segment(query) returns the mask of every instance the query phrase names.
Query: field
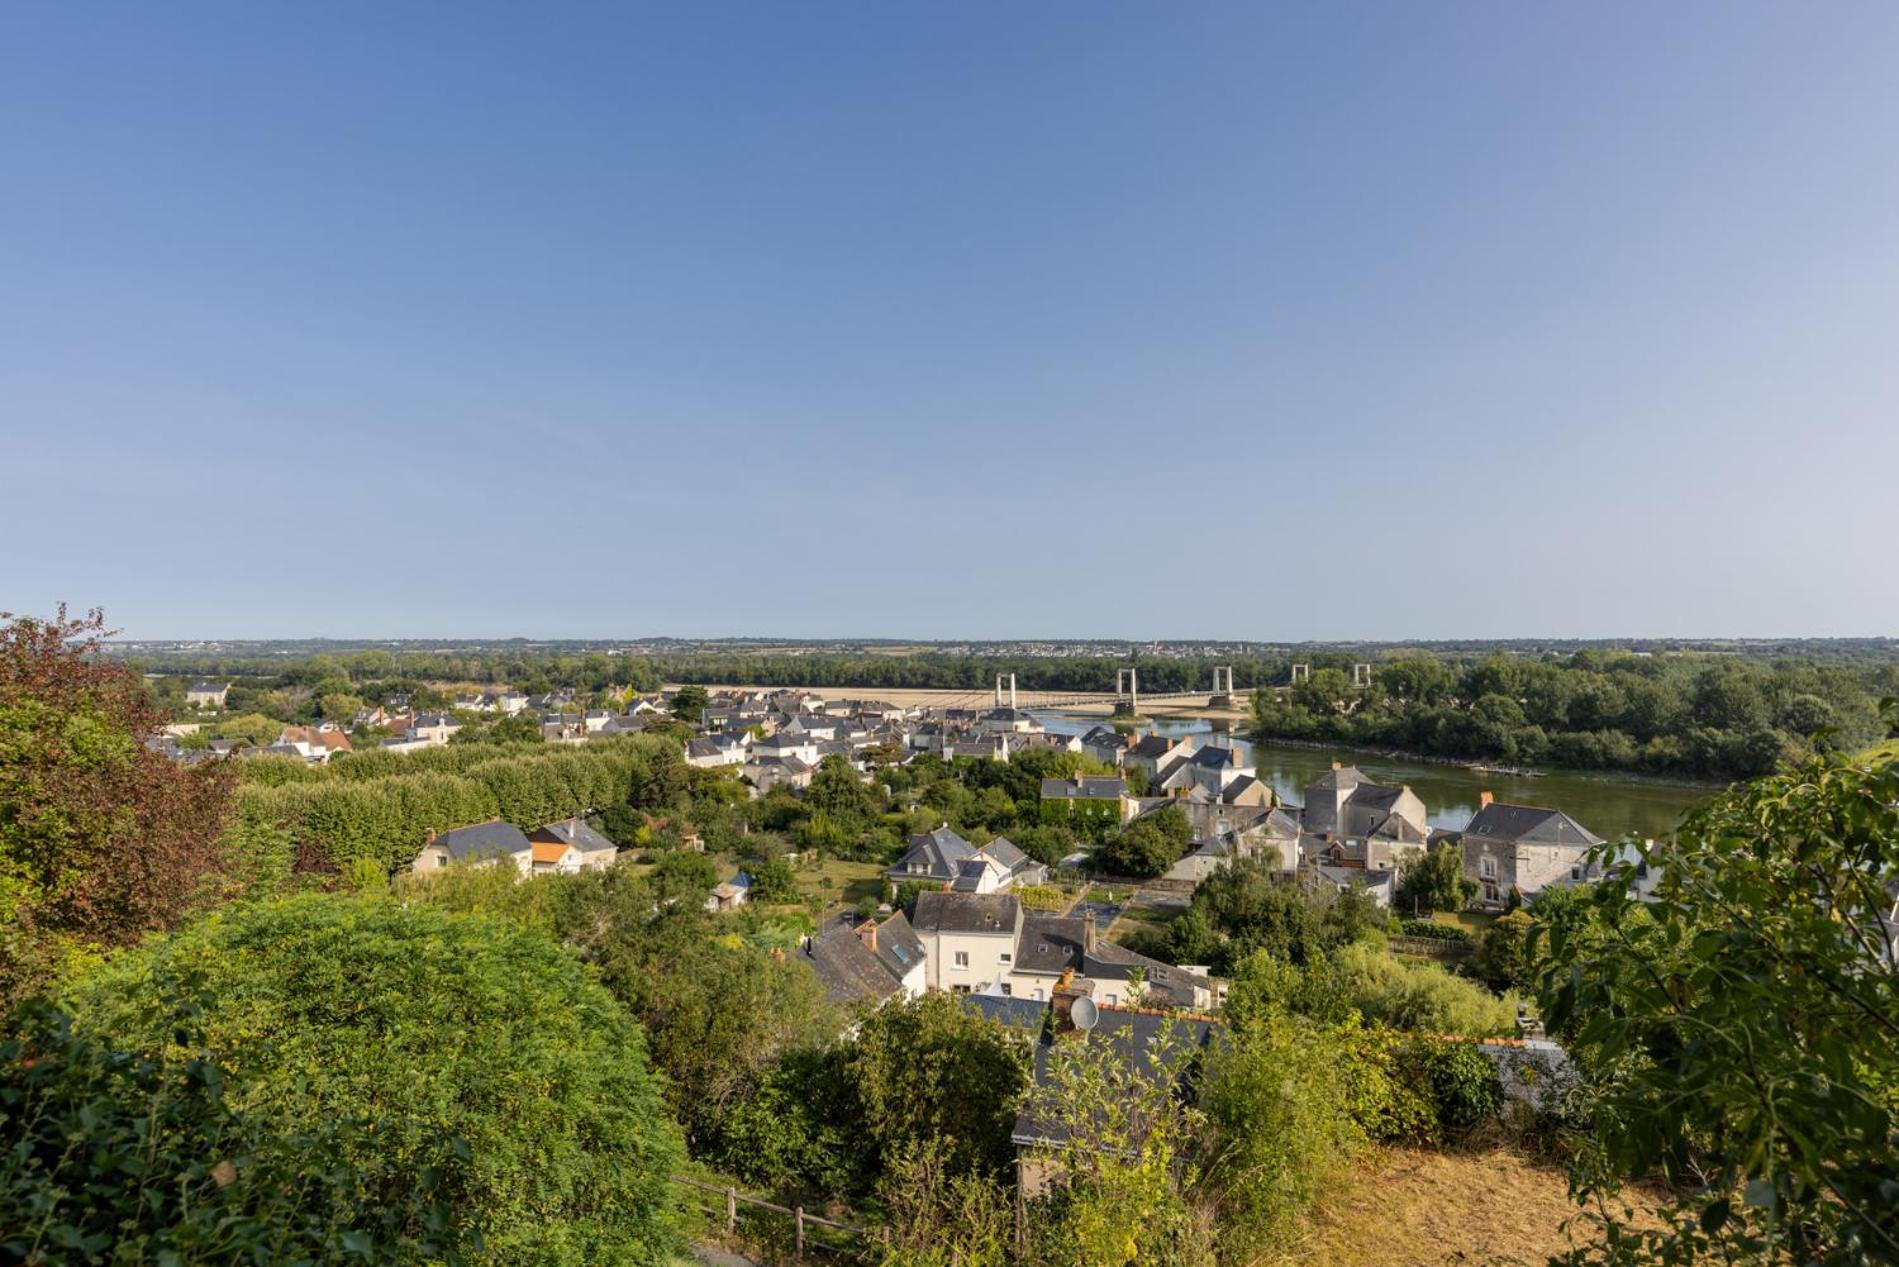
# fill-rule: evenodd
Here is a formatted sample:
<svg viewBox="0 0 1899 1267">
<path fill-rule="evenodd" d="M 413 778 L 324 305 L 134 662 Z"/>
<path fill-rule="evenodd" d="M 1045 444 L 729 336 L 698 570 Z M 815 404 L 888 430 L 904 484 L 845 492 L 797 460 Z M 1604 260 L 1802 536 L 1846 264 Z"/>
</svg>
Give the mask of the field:
<svg viewBox="0 0 1899 1267">
<path fill-rule="evenodd" d="M 1304 1243 L 1272 1267 L 1448 1267 L 1452 1265 L 1541 1264 L 1570 1245 L 1561 1224 L 1578 1215 L 1578 1208 L 1568 1200 L 1563 1172 L 1506 1151 L 1458 1153 L 1397 1149 L 1371 1154 L 1355 1165 L 1353 1175 L 1323 1198 L 1307 1222 Z M 1587 1229 L 1578 1223 L 1577 1235 L 1586 1240 Z"/>
</svg>

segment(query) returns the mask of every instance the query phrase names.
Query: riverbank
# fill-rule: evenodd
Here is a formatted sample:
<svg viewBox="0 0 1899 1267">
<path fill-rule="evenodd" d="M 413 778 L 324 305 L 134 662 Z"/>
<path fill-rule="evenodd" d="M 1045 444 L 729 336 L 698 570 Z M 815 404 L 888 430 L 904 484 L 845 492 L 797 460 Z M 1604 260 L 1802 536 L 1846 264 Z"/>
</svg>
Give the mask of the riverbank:
<svg viewBox="0 0 1899 1267">
<path fill-rule="evenodd" d="M 1254 737 L 1250 731 L 1245 735 L 1249 740 L 1278 747 L 1325 751 L 1343 751 L 1412 764 L 1442 766 L 1517 778 L 1542 778 L 1554 776 L 1608 779 L 1701 791 L 1711 795 L 1731 786 L 1731 782 L 1697 779 L 1616 768 L 1592 768 L 1576 769 L 1561 767 L 1540 768 L 1501 766 L 1470 759 L 1424 754 L 1344 741 L 1295 739 L 1272 736 Z"/>
</svg>

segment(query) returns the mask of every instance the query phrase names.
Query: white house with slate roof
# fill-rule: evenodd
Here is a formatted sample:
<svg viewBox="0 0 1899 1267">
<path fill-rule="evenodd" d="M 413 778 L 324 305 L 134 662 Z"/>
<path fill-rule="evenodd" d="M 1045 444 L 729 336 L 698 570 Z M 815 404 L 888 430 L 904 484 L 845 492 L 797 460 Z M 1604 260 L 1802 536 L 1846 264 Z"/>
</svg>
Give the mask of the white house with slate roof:
<svg viewBox="0 0 1899 1267">
<path fill-rule="evenodd" d="M 1021 884 L 1039 884 L 1045 882 L 1048 870 L 1002 836 L 981 846 L 975 846 L 944 825 L 932 832 L 912 837 L 907 853 L 884 874 L 893 887 L 908 882 L 935 883 L 978 894 L 996 893 Z"/>
<path fill-rule="evenodd" d="M 1604 841 L 1559 810 L 1497 802 L 1488 791 L 1480 795 L 1480 809 L 1458 837 L 1464 873 L 1479 884 L 1479 905 L 1502 908 L 1513 889 L 1525 897 L 1532 897 L 1550 884 L 1581 878 L 1587 853 Z"/>
<path fill-rule="evenodd" d="M 431 830 L 423 847 L 411 864 L 411 869 L 418 874 L 428 874 L 445 868 L 452 862 L 487 864 L 505 860 L 514 863 L 523 874 L 531 874 L 533 865 L 533 845 L 519 828 L 500 820 L 493 820 L 437 834 Z"/>
<path fill-rule="evenodd" d="M 1154 960 L 1099 937 L 1094 919 L 1026 911 L 1012 895 L 933 891 L 918 895 L 911 923 L 928 956 L 927 986 L 956 993 L 984 993 L 1036 1000 L 1047 1000 L 1065 973 L 1086 980 L 1098 1001 L 1114 1004 L 1134 1002 L 1133 975 L 1138 972 L 1149 995 L 1176 1007 L 1207 1008 L 1216 1001 L 1212 982 L 1202 974 Z"/>
</svg>

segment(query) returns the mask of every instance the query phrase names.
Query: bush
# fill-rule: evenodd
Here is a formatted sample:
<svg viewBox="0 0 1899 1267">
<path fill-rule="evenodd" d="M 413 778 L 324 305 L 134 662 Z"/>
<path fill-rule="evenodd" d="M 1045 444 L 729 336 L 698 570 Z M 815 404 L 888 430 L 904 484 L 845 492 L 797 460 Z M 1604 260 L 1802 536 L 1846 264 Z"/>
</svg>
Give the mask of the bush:
<svg viewBox="0 0 1899 1267">
<path fill-rule="evenodd" d="M 1399 1048 L 1396 1066 L 1399 1075 L 1429 1106 L 1438 1139 L 1455 1138 L 1500 1115 L 1503 1099 L 1497 1068 L 1473 1043 L 1418 1036 Z"/>
<path fill-rule="evenodd" d="M 1453 975 L 1435 963 L 1407 963 L 1391 958 L 1375 947 L 1360 943 L 1342 947 L 1331 960 L 1332 987 L 1369 1021 L 1405 1030 L 1473 1038 L 1509 1034 L 1515 1030 L 1516 1012 L 1512 1001 L 1496 996 L 1477 983 Z"/>
<path fill-rule="evenodd" d="M 223 1071 L 198 1050 L 203 1034 L 187 1017 L 177 1046 L 192 1053 L 168 1060 L 128 1053 L 73 1031 L 68 1017 L 37 1000 L 14 1019 L 18 1036 L 0 1045 L 0 1125 L 11 1144 L 0 1156 L 0 1257 L 17 1262 L 112 1261 L 264 1261 L 417 1263 L 442 1259 L 453 1251 L 452 1211 L 443 1180 L 467 1146 L 445 1131 L 419 1129 L 412 1173 L 365 1176 L 332 1160 L 357 1149 L 378 1121 L 316 1120 L 302 1130 L 280 1131 L 231 1107 Z M 176 1011 L 176 996 L 153 1004 Z"/>
<path fill-rule="evenodd" d="M 665 1176 L 681 1157 L 676 1130 L 666 1120 L 639 1029 L 573 957 L 543 935 L 503 921 L 383 900 L 311 896 L 234 910 L 114 962 L 78 984 L 70 999 L 81 1037 L 170 1071 L 200 1059 L 218 1068 L 231 1109 L 276 1137 L 323 1139 L 324 1147 L 304 1156 L 332 1158 L 371 1193 L 439 1178 L 460 1252 L 472 1262 L 664 1261 L 671 1247 Z M 303 1182 L 270 1161 L 258 1169 L 259 1184 Z M 444 1132 L 465 1143 L 444 1158 Z M 337 1124 L 368 1123 L 360 1132 Z"/>
</svg>

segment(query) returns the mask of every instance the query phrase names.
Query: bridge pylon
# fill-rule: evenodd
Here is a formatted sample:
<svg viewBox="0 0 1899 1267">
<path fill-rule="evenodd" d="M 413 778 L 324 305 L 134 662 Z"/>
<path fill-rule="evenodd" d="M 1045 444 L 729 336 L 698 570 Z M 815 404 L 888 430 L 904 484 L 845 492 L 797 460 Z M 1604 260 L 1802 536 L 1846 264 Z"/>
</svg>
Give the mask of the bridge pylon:
<svg viewBox="0 0 1899 1267">
<path fill-rule="evenodd" d="M 1116 698 L 1112 711 L 1112 716 L 1123 717 L 1133 717 L 1138 715 L 1138 689 L 1137 672 L 1133 667 L 1117 669 L 1116 689 Z"/>
<path fill-rule="evenodd" d="M 1213 685 L 1208 704 L 1209 708 L 1230 708 L 1233 703 L 1233 668 L 1229 666 L 1216 666 L 1212 669 Z"/>
<path fill-rule="evenodd" d="M 999 709 L 1004 706 L 1005 686 L 1006 682 L 1007 706 L 1012 709 L 1017 707 L 1016 678 L 1015 673 L 997 674 L 995 689 L 994 706 Z"/>
</svg>

